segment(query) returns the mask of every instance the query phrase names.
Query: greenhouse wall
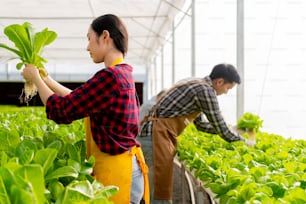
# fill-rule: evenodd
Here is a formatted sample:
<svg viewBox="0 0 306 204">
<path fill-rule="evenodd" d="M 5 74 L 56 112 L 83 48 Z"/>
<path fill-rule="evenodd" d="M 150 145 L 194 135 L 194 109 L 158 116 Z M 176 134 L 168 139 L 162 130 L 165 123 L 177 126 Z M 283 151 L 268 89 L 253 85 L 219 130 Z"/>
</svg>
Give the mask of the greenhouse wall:
<svg viewBox="0 0 306 204">
<path fill-rule="evenodd" d="M 249 0 L 244 2 L 244 40 L 244 72 L 240 86 L 244 86 L 244 107 L 243 112 L 251 112 L 259 115 L 264 119 L 263 130 L 272 133 L 280 134 L 286 137 L 305 139 L 306 130 L 303 118 L 306 112 L 304 105 L 306 101 L 306 94 L 302 91 L 306 84 L 305 65 L 304 57 L 306 48 L 306 31 L 305 27 L 306 21 L 304 12 L 306 8 L 306 1 L 297 1 Z M 195 29 L 196 54 L 195 59 L 195 77 L 202 77 L 207 76 L 214 65 L 225 62 L 237 66 L 237 41 L 242 39 L 237 39 L 237 1 L 217 1 L 197 0 L 195 15 L 196 20 Z M 151 66 L 151 73 L 164 67 L 161 75 L 170 77 L 164 77 L 150 75 L 148 80 L 152 82 L 151 95 L 157 94 L 160 88 L 168 88 L 174 83 L 186 77 L 190 77 L 192 69 L 190 59 L 191 45 L 191 38 L 189 30 L 191 29 L 191 11 L 181 19 L 176 19 L 176 23 L 180 24 L 175 30 L 174 37 L 169 37 L 170 42 L 165 45 L 158 54 L 163 55 L 163 65 L 158 61 L 155 66 Z M 234 125 L 237 121 L 237 94 L 236 87 L 225 95 L 219 97 L 220 107 L 227 122 Z M 175 52 L 171 52 L 172 46 L 176 47 Z M 175 68 L 174 73 L 172 67 L 174 62 Z"/>
</svg>

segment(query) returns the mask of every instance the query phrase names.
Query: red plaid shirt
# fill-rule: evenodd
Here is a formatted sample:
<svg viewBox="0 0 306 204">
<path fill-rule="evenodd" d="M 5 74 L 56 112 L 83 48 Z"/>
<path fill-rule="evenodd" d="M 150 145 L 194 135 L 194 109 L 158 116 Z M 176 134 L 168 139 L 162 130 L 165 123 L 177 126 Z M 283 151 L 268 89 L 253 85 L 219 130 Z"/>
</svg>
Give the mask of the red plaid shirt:
<svg viewBox="0 0 306 204">
<path fill-rule="evenodd" d="M 132 66 L 125 64 L 121 64 L 111 68 L 105 68 L 99 71 L 83 85 L 75 89 L 71 93 L 64 97 L 54 94 L 48 98 L 46 108 L 47 117 L 57 123 L 68 124 L 75 120 L 90 116 L 91 124 L 91 129 L 94 140 L 102 152 L 108 153 L 114 155 L 127 151 L 134 145 L 140 146 L 136 139 L 136 137 L 139 130 L 139 100 L 136 92 L 135 85 L 132 75 Z"/>
</svg>

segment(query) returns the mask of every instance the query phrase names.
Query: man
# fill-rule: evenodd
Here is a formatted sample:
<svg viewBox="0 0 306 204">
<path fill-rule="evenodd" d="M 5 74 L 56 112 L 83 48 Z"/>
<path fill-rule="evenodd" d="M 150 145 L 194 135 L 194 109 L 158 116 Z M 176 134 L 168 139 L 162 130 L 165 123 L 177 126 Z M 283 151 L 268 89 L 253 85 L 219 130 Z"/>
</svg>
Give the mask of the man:
<svg viewBox="0 0 306 204">
<path fill-rule="evenodd" d="M 236 141 L 245 141 L 245 139 L 238 134 L 230 130 L 221 114 L 217 97 L 218 95 L 225 94 L 237 84 L 241 83 L 240 77 L 235 68 L 229 64 L 218 64 L 213 69 L 209 76 L 201 79 L 190 79 L 182 81 L 178 83 L 164 93 L 151 111 L 149 116 L 142 126 L 139 139 L 145 152 L 145 158 L 150 170 L 149 175 L 151 190 L 155 194 L 151 196 L 151 203 L 155 204 L 172 203 L 173 159 L 176 151 L 177 137 L 185 128 L 189 123 L 193 121 L 198 130 L 219 135 L 225 140 L 229 142 Z M 151 154 L 147 153 L 150 148 Z M 246 141 L 251 145 L 251 142 Z"/>
</svg>

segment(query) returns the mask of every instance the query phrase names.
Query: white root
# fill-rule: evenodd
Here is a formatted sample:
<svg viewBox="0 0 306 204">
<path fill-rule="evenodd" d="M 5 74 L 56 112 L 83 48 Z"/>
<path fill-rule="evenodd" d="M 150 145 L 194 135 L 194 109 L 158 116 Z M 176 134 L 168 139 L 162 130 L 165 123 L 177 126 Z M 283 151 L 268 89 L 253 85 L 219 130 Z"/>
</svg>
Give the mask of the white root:
<svg viewBox="0 0 306 204">
<path fill-rule="evenodd" d="M 32 82 L 30 81 L 26 81 L 24 85 L 24 92 L 25 96 L 24 99 L 25 103 L 27 103 L 36 95 L 38 90 L 37 89 L 36 85 Z"/>
</svg>

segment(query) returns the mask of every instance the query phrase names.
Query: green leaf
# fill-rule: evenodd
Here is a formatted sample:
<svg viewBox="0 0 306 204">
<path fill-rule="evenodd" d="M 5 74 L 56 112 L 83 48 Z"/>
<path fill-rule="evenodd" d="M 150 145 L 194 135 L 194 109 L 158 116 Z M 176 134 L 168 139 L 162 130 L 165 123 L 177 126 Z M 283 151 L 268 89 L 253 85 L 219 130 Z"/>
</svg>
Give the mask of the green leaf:
<svg viewBox="0 0 306 204">
<path fill-rule="evenodd" d="M 17 187 L 15 184 L 13 187 L 12 185 L 11 199 L 11 203 L 22 204 L 36 203 L 33 198 L 31 192 L 29 192 L 23 189 L 24 188 Z"/>
<path fill-rule="evenodd" d="M 107 199 L 111 196 L 117 193 L 118 191 L 118 187 L 112 186 L 105 187 L 101 184 L 95 181 L 94 181 L 92 185 L 89 181 L 75 181 L 67 186 L 66 189 L 62 202 L 63 203 L 71 204 L 76 203 L 84 203 L 90 201 L 96 201 L 93 203 L 101 203 L 105 204 L 112 203 Z"/>
<path fill-rule="evenodd" d="M 36 164 L 32 164 L 30 165 L 26 165 L 20 168 L 15 171 L 15 174 L 19 180 L 20 182 L 20 178 L 23 178 L 25 182 L 29 184 L 27 189 L 31 194 L 33 201 L 32 203 L 42 203 L 46 202 L 44 194 L 45 190 L 44 181 L 43 170 L 41 166 Z"/>
<path fill-rule="evenodd" d="M 74 147 L 75 146 L 77 150 L 79 155 L 80 155 L 80 159 L 81 161 L 85 161 L 86 159 L 86 144 L 85 140 L 81 139 L 83 140 L 80 140 L 74 143 Z"/>
<path fill-rule="evenodd" d="M 50 44 L 57 38 L 57 34 L 53 31 L 49 31 L 48 28 L 46 28 L 40 32 L 37 32 L 34 36 L 34 53 L 37 53 L 35 54 L 40 55 L 42 52 L 43 47 Z"/>
<path fill-rule="evenodd" d="M 6 189 L 5 184 L 1 176 L 0 178 L 0 203 L 3 203 L 10 204 L 10 201 L 9 196 Z"/>
<path fill-rule="evenodd" d="M 76 147 L 73 145 L 68 143 L 67 145 L 66 143 L 66 147 L 68 152 L 69 158 L 74 160 L 80 163 L 81 163 L 81 158 L 79 152 L 78 152 Z"/>
<path fill-rule="evenodd" d="M 35 142 L 29 138 L 25 139 L 17 146 L 15 155 L 20 158 L 20 163 L 23 164 L 27 164 L 31 163 L 33 159 L 35 154 L 34 154 L 37 150 L 38 148 Z"/>
<path fill-rule="evenodd" d="M 108 198 L 116 194 L 119 190 L 120 189 L 116 186 L 111 185 L 109 186 L 103 187 L 103 185 L 99 184 L 102 186 L 99 188 L 96 187 L 97 183 L 99 183 L 99 182 L 95 180 L 93 184 L 95 192 L 95 197 L 99 197 Z"/>
<path fill-rule="evenodd" d="M 15 48 L 6 45 L 1 43 L 0 46 L 1 47 L 10 51 L 16 54 L 20 58 L 21 62 L 17 64 L 16 68 L 19 69 L 25 64 L 32 64 L 40 68 L 45 66 L 43 64 L 48 61 L 41 56 L 44 47 L 51 43 L 57 38 L 57 34 L 53 31 L 49 31 L 47 27 L 40 32 L 35 33 L 35 32 L 32 26 L 29 22 L 25 22 L 22 24 L 13 24 L 5 27 L 4 31 L 5 35 L 9 38 L 9 40 L 13 42 L 15 46 Z"/>
<path fill-rule="evenodd" d="M 8 26 L 4 29 L 4 32 L 7 36 L 15 45 L 22 54 L 21 61 L 30 63 L 30 59 L 32 58 L 32 46 L 31 41 L 29 38 L 29 30 L 32 29 L 32 25 L 26 22 L 21 25 L 17 24 L 13 24 Z"/>
<path fill-rule="evenodd" d="M 55 161 L 57 154 L 57 150 L 55 149 L 47 148 L 45 149 L 41 149 L 37 151 L 33 160 L 35 163 L 39 164 L 43 167 L 44 173 L 45 176 L 49 170 L 53 165 L 54 159 Z"/>
<path fill-rule="evenodd" d="M 55 179 L 53 181 L 52 179 L 50 183 L 49 181 L 48 187 L 49 191 L 50 191 L 52 196 L 54 199 L 55 200 L 61 200 L 62 197 L 65 190 L 65 188 L 61 182 Z"/>
<path fill-rule="evenodd" d="M 12 153 L 16 147 L 20 142 L 20 138 L 19 134 L 16 130 L 15 128 L 5 128 L 0 126 L 0 151 L 6 151 Z"/>
<path fill-rule="evenodd" d="M 306 203 L 306 194 L 305 189 L 304 189 L 297 187 L 298 188 L 291 189 L 286 192 L 286 194 L 283 199 L 286 201 L 291 204 L 299 204 Z"/>
<path fill-rule="evenodd" d="M 35 151 L 31 149 L 27 148 L 23 150 L 22 154 L 19 154 L 18 156 L 20 164 L 30 164 L 32 161 L 34 157 L 35 153 Z"/>
<path fill-rule="evenodd" d="M 67 163 L 69 167 L 70 166 L 71 166 L 79 172 L 80 172 L 81 168 L 81 164 L 78 162 L 72 159 L 68 159 Z"/>
<path fill-rule="evenodd" d="M 230 189 L 230 184 L 225 184 L 215 183 L 211 183 L 207 185 L 213 192 L 219 195 L 222 195 L 227 193 Z"/>
<path fill-rule="evenodd" d="M 9 196 L 11 194 L 11 190 L 12 186 L 17 184 L 16 179 L 16 178 L 13 173 L 9 168 L 4 167 L 0 167 L 0 174 L 5 186 Z"/>
<path fill-rule="evenodd" d="M 70 204 L 89 200 L 93 198 L 94 197 L 93 190 L 91 187 L 90 183 L 87 181 L 83 181 L 79 182 L 75 181 L 67 186 L 63 197 L 62 203 L 68 203 Z"/>
<path fill-rule="evenodd" d="M 265 184 L 272 189 L 273 193 L 273 197 L 278 198 L 282 198 L 284 195 L 286 191 L 286 189 L 280 185 L 275 182 L 269 182 Z"/>
<path fill-rule="evenodd" d="M 53 179 L 57 179 L 63 177 L 70 177 L 77 178 L 78 176 L 78 171 L 74 168 L 70 166 L 63 166 L 65 167 L 61 167 L 46 175 L 45 180 L 47 181 Z"/>
<path fill-rule="evenodd" d="M 245 163 L 245 164 L 249 164 L 249 162 L 253 160 L 253 156 L 251 154 L 247 153 L 243 155 L 243 159 Z"/>
<path fill-rule="evenodd" d="M 262 176 L 265 176 L 267 171 L 268 171 L 268 168 L 266 167 L 258 166 L 256 167 L 257 166 L 253 167 L 250 169 L 250 174 L 251 172 L 252 176 L 254 176 L 257 182 Z"/>
<path fill-rule="evenodd" d="M 273 190 L 269 187 L 264 184 L 265 185 L 263 185 L 258 188 L 258 192 L 263 194 L 266 195 L 262 197 L 268 196 L 266 197 L 272 197 L 273 195 Z"/>
<path fill-rule="evenodd" d="M 52 141 L 49 145 L 48 143 L 47 148 L 52 148 L 57 150 L 61 150 L 63 146 L 63 142 L 59 140 L 56 140 Z"/>
<path fill-rule="evenodd" d="M 24 64 L 25 63 L 21 62 L 16 65 L 17 70 L 20 70 Z"/>
<path fill-rule="evenodd" d="M 5 166 L 3 165 L 7 164 L 8 160 L 8 155 L 3 151 L 1 151 L 0 154 L 0 160 L 1 158 L 0 166 Z"/>
<path fill-rule="evenodd" d="M 253 197 L 255 195 L 257 187 L 256 183 L 249 183 L 244 185 L 243 185 L 239 193 L 240 193 L 241 198 L 245 201 L 247 201 L 251 199 L 251 197 Z"/>
<path fill-rule="evenodd" d="M 0 47 L 1 47 L 10 51 L 14 53 L 21 58 L 23 58 L 23 56 L 22 52 L 21 52 L 18 50 L 10 47 L 2 43 L 0 43 Z"/>
<path fill-rule="evenodd" d="M 87 175 L 91 175 L 91 174 L 93 171 L 93 164 L 89 163 L 83 163 L 81 166 L 80 173 Z"/>
</svg>

